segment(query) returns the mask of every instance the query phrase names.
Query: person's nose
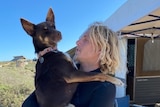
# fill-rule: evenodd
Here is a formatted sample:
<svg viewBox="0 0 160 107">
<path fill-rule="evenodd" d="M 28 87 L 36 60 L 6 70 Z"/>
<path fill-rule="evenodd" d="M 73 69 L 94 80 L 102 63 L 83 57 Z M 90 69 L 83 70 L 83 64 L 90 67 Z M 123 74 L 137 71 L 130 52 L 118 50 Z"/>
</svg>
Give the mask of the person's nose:
<svg viewBox="0 0 160 107">
<path fill-rule="evenodd" d="M 77 47 L 80 43 L 80 39 L 76 41 L 76 42 Z"/>
</svg>

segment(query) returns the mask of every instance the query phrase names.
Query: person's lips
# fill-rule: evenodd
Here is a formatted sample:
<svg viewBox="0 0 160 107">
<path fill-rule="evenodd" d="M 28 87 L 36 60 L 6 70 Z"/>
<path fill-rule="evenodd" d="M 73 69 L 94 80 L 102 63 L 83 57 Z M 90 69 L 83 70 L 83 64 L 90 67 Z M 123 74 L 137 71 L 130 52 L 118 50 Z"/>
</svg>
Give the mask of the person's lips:
<svg viewBox="0 0 160 107">
<path fill-rule="evenodd" d="M 77 47 L 76 49 L 76 52 L 74 53 L 78 54 L 80 51 Z"/>
</svg>

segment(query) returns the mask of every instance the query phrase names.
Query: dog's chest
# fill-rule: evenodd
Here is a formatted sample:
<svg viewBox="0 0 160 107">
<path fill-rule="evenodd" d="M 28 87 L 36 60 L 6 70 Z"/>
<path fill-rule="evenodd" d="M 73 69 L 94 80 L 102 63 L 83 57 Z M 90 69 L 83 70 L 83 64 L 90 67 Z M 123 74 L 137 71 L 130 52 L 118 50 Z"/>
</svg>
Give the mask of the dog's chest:
<svg viewBox="0 0 160 107">
<path fill-rule="evenodd" d="M 63 77 L 71 73 L 69 73 L 72 68 L 74 68 L 70 61 L 67 60 L 63 53 L 56 54 L 54 53 L 50 53 L 43 56 L 44 58 L 44 62 L 42 63 L 39 61 L 37 62 L 36 67 L 36 81 L 35 81 L 37 96 L 39 97 L 37 97 L 39 101 L 42 100 L 44 101 L 46 99 L 51 99 L 53 100 L 49 101 L 50 104 L 48 105 L 54 105 L 54 107 L 61 107 L 56 105 L 56 104 L 60 104 L 64 105 L 68 104 L 72 97 L 74 92 L 75 92 L 77 85 L 77 83 L 74 83 L 70 84 L 66 83 Z M 49 102 L 45 103 L 48 104 L 48 103 Z"/>
<path fill-rule="evenodd" d="M 54 53 L 56 52 L 50 52 L 48 53 L 43 56 L 42 55 L 43 61 L 42 63 L 39 59 L 37 62 L 36 67 L 36 80 L 35 80 L 36 82 L 42 80 L 40 79 L 48 80 L 50 80 L 48 81 L 53 80 L 52 82 L 63 81 L 65 82 L 64 78 L 62 78 L 70 74 L 75 71 L 75 68 L 71 58 L 70 57 L 66 57 L 66 55 L 64 53 L 60 52 Z"/>
</svg>

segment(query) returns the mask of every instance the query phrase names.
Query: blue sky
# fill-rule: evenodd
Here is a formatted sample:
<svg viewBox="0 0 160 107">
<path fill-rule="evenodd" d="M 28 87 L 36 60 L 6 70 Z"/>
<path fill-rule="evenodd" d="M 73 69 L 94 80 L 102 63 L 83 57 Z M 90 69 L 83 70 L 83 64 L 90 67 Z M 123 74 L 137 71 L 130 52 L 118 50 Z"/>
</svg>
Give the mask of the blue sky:
<svg viewBox="0 0 160 107">
<path fill-rule="evenodd" d="M 56 27 L 59 31 L 61 31 L 63 38 L 59 43 L 58 45 L 58 49 L 64 52 L 76 46 L 76 41 L 77 41 L 79 37 L 88 26 L 90 24 L 96 21 L 104 21 L 110 16 L 123 4 L 128 0 L 1 0 L 0 7 L 0 15 L 1 13 L 0 20 L 0 61 L 8 61 L 12 60 L 14 56 L 20 56 L 22 55 L 28 59 L 31 59 L 36 58 L 36 54 L 34 52 L 34 48 L 33 46 L 31 37 L 28 35 L 26 33 L 23 29 L 20 22 L 20 18 L 24 18 L 33 23 L 36 24 L 45 20 L 48 10 L 51 7 L 53 10 L 55 15 Z"/>
</svg>

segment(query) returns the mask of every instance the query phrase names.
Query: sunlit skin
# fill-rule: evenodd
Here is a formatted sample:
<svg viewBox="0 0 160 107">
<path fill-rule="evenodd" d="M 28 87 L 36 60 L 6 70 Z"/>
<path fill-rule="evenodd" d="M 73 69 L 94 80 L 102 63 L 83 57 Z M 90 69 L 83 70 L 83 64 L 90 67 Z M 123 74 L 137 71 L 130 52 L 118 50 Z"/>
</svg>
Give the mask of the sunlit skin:
<svg viewBox="0 0 160 107">
<path fill-rule="evenodd" d="M 92 44 L 91 43 L 91 42 L 88 36 L 87 37 L 87 33 L 88 32 L 84 33 L 84 35 L 80 37 L 80 39 L 76 42 L 77 46 L 75 54 L 76 55 L 76 59 L 77 59 L 81 66 L 80 65 L 80 69 L 86 72 L 88 72 L 96 69 L 99 68 L 98 60 L 99 54 L 101 52 L 95 52 L 95 51 Z"/>
</svg>

